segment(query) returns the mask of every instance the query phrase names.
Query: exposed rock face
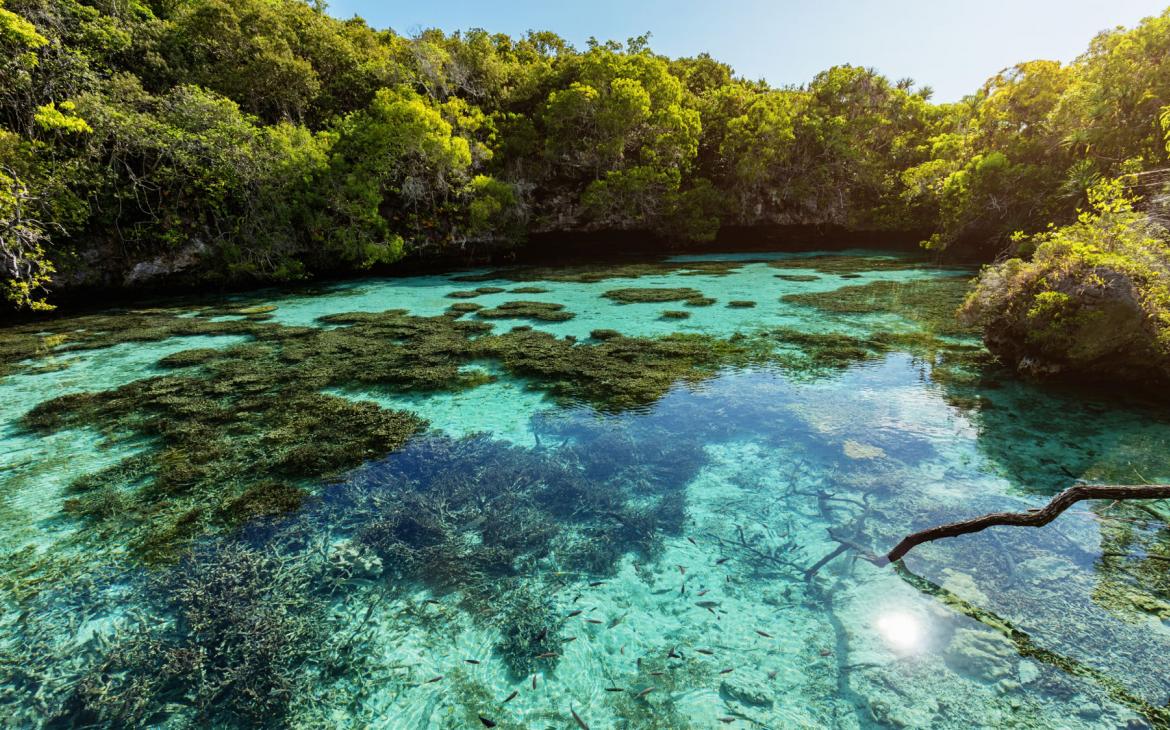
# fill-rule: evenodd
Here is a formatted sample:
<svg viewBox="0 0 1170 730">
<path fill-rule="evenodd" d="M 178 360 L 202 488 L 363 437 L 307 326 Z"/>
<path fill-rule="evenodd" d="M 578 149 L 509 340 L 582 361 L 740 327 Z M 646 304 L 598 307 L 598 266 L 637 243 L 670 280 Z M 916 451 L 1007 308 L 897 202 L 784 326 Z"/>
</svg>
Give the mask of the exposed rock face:
<svg viewBox="0 0 1170 730">
<path fill-rule="evenodd" d="M 984 340 L 988 348 L 1004 361 L 1014 365 L 1023 373 L 1036 376 L 1070 376 L 1096 379 L 1143 382 L 1170 382 L 1170 362 L 1154 349 L 1155 339 L 1139 286 L 1124 273 L 1104 267 L 1044 277 L 1045 295 L 1061 298 L 1065 304 L 1049 313 L 1037 313 L 1038 298 L 1030 298 L 1003 311 L 985 325 Z"/>
<path fill-rule="evenodd" d="M 198 266 L 207 252 L 207 247 L 203 242 L 196 239 L 185 246 L 173 252 L 166 253 L 148 261 L 143 261 L 136 264 L 124 276 L 123 285 L 129 287 L 142 284 L 173 275 Z"/>
</svg>

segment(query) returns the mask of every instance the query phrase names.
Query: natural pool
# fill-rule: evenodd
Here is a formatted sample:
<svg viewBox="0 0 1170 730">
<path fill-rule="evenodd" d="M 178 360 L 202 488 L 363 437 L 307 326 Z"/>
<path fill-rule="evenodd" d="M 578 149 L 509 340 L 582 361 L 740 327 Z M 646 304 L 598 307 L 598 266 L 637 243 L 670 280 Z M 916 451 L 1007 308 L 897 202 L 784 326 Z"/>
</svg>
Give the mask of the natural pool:
<svg viewBox="0 0 1170 730">
<path fill-rule="evenodd" d="M 1133 728 L 1170 726 L 1170 542 L 1164 505 L 1083 504 L 1043 530 L 1001 529 L 919 547 L 897 568 L 866 561 L 917 528 L 995 510 L 1034 507 L 1077 480 L 1126 483 L 1170 480 L 1170 414 L 1112 396 L 1031 386 L 996 368 L 973 336 L 950 320 L 967 275 L 890 254 L 858 252 L 704 256 L 550 269 L 520 268 L 377 280 L 77 316 L 0 330 L 0 598 L 0 712 L 10 727 L 228 726 L 430 728 L 568 728 L 653 728 L 992 727 Z"/>
</svg>

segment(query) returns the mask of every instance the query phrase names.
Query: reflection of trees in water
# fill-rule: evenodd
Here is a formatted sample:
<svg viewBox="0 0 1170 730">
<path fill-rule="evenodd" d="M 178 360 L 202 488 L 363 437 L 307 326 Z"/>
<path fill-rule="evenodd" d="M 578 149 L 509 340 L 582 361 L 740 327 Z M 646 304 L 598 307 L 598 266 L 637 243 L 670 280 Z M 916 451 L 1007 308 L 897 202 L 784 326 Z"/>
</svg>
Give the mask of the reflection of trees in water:
<svg viewBox="0 0 1170 730">
<path fill-rule="evenodd" d="M 1164 410 L 1119 393 L 1099 393 L 1088 396 L 1085 389 L 1022 382 L 1009 375 L 987 373 L 972 385 L 944 383 L 944 392 L 949 402 L 959 407 L 978 430 L 978 448 L 1014 487 L 1026 493 L 1050 495 L 1070 486 L 1074 480 L 1102 483 L 1130 484 L 1170 479 L 1170 417 Z"/>
</svg>

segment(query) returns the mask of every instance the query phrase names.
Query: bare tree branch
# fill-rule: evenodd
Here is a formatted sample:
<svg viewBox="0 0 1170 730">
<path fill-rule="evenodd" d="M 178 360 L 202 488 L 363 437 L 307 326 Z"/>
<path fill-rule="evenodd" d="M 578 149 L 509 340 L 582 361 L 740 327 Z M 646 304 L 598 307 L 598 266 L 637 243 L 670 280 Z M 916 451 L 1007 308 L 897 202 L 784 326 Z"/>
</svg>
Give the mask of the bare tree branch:
<svg viewBox="0 0 1170 730">
<path fill-rule="evenodd" d="M 885 556 L 889 562 L 896 562 L 906 555 L 911 549 L 923 543 L 944 538 L 979 532 L 991 526 L 1017 526 L 1040 527 L 1048 524 L 1075 503 L 1091 499 L 1127 500 L 1132 499 L 1170 499 L 1170 485 L 1077 485 L 1057 494 L 1045 507 L 1024 512 L 991 513 L 972 519 L 942 525 L 908 535 Z"/>
</svg>

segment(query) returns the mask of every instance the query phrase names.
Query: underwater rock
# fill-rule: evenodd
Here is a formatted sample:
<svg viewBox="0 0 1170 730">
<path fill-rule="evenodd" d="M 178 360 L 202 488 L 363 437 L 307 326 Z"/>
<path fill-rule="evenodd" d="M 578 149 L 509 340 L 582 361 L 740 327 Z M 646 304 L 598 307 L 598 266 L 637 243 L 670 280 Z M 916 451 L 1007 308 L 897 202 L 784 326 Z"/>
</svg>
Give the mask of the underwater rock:
<svg viewBox="0 0 1170 730">
<path fill-rule="evenodd" d="M 996 633 L 971 629 L 958 629 L 944 653 L 944 660 L 949 668 L 956 672 L 984 682 L 995 682 L 1011 675 L 1013 666 L 1012 661 L 1017 655 L 1016 647 L 1010 640 Z"/>
<path fill-rule="evenodd" d="M 773 703 L 772 691 L 761 681 L 745 675 L 733 675 L 726 676 L 720 685 L 720 694 L 726 699 L 733 700 L 748 705 L 758 707 L 771 707 Z"/>
<path fill-rule="evenodd" d="M 685 319 L 690 317 L 690 313 L 685 311 L 675 310 L 667 310 L 662 312 L 661 317 L 665 319 Z"/>
<path fill-rule="evenodd" d="M 1017 671 L 1021 685 L 1029 684 L 1040 678 L 1041 674 L 1040 669 L 1034 662 L 1027 660 L 1022 660 L 1018 663 Z"/>
<path fill-rule="evenodd" d="M 1026 574 L 1031 581 L 1040 582 L 1058 581 L 1072 576 L 1076 570 L 1075 566 L 1070 562 L 1054 555 L 1045 554 L 1019 563 L 1018 567 L 1022 573 Z"/>
<path fill-rule="evenodd" d="M 879 447 L 865 444 L 852 440 L 845 440 L 843 447 L 844 454 L 849 458 L 854 460 L 867 459 L 877 459 L 884 458 L 887 454 Z"/>
<path fill-rule="evenodd" d="M 969 602 L 982 606 L 988 605 L 989 600 L 986 594 L 979 589 L 971 575 L 948 568 L 942 571 L 943 580 L 941 584 L 944 589 L 960 597 Z"/>
</svg>

